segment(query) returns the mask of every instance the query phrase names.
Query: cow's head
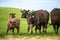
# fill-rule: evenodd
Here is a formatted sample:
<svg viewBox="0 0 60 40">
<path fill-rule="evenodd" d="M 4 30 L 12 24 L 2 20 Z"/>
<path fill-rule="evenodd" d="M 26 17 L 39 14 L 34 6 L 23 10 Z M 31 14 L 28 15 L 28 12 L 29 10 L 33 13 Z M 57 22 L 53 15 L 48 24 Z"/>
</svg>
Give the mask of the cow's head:
<svg viewBox="0 0 60 40">
<path fill-rule="evenodd" d="M 10 13 L 10 17 L 13 18 L 15 18 L 15 14 L 14 13 Z"/>
<path fill-rule="evenodd" d="M 30 24 L 31 24 L 31 14 L 29 14 L 31 13 L 27 14 L 26 19 L 27 19 L 27 23 Z"/>
<path fill-rule="evenodd" d="M 35 15 L 31 12 L 30 11 L 27 15 L 27 18 L 28 24 L 31 24 L 34 19 L 35 21 Z"/>
<path fill-rule="evenodd" d="M 29 11 L 30 10 L 25 10 L 21 11 L 22 13 L 22 18 L 26 18 Z"/>
</svg>

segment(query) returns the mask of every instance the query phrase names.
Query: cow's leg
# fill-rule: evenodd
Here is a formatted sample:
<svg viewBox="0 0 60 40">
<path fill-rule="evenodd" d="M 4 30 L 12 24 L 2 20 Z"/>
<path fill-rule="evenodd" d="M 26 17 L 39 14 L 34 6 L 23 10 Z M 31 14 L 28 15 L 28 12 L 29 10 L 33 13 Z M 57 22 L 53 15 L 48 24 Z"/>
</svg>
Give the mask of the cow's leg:
<svg viewBox="0 0 60 40">
<path fill-rule="evenodd" d="M 14 35 L 14 29 L 13 27 L 12 32 Z"/>
<path fill-rule="evenodd" d="M 47 23 L 45 26 L 45 33 L 47 33 Z"/>
<path fill-rule="evenodd" d="M 28 26 L 27 32 L 28 34 L 30 30 L 30 26 Z"/>
<path fill-rule="evenodd" d="M 31 25 L 31 33 L 33 33 L 33 27 L 35 27 Z"/>
<path fill-rule="evenodd" d="M 43 24 L 43 33 L 47 33 L 46 28 L 47 30 L 46 24 Z"/>
<path fill-rule="evenodd" d="M 31 33 L 33 33 L 33 26 L 34 25 L 30 24 L 29 23 L 27 32 L 28 34 L 31 28 Z"/>
<path fill-rule="evenodd" d="M 37 28 L 41 34 L 41 25 L 36 25 L 35 32 L 36 34 L 37 32 Z"/>
<path fill-rule="evenodd" d="M 58 34 L 59 25 L 57 25 L 57 29 L 56 34 Z"/>
<path fill-rule="evenodd" d="M 38 27 L 37 29 L 38 25 L 37 24 L 35 28 L 35 32 L 37 35 L 37 31 Z"/>
<path fill-rule="evenodd" d="M 41 35 L 41 26 L 40 24 L 38 28 L 40 33 Z"/>
<path fill-rule="evenodd" d="M 7 29 L 7 33 L 5 34 L 8 34 L 9 29 Z"/>
<path fill-rule="evenodd" d="M 54 31 L 55 35 L 56 33 L 56 25 L 53 25 Z"/>
<path fill-rule="evenodd" d="M 17 35 L 19 32 L 19 27 L 17 27 Z"/>
</svg>

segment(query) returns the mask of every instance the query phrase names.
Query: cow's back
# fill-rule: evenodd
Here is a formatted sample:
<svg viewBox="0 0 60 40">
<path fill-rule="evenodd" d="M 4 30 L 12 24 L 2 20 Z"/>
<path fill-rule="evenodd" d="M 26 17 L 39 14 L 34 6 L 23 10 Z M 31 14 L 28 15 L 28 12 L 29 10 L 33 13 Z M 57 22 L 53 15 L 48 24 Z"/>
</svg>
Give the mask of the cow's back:
<svg viewBox="0 0 60 40">
<path fill-rule="evenodd" d="M 36 11 L 36 13 L 39 17 L 40 23 L 47 23 L 47 19 L 49 19 L 47 17 L 48 15 L 46 11 L 44 10 L 40 10 Z"/>
<path fill-rule="evenodd" d="M 51 12 L 51 20 L 53 24 L 59 24 L 60 26 L 60 9 L 56 8 L 54 8 Z"/>
</svg>

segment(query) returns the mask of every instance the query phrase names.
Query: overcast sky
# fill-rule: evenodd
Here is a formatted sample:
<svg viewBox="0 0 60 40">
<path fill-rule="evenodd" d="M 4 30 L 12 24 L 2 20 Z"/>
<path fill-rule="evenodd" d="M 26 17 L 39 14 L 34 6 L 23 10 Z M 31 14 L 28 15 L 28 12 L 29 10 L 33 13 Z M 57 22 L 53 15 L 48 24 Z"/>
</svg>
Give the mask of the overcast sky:
<svg viewBox="0 0 60 40">
<path fill-rule="evenodd" d="M 0 7 L 11 7 L 23 9 L 25 9 L 29 10 L 27 9 L 31 10 L 35 10 L 44 9 L 50 11 L 54 8 L 60 8 L 60 0 L 0 0 Z"/>
</svg>

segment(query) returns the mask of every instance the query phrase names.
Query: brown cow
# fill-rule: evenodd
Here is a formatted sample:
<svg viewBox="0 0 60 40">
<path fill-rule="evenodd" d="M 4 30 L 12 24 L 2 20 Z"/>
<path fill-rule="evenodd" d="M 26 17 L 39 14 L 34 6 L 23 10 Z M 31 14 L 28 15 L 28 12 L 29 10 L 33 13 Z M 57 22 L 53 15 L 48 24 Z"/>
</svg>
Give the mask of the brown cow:
<svg viewBox="0 0 60 40">
<path fill-rule="evenodd" d="M 15 15 L 15 14 L 11 13 L 8 20 L 7 29 L 7 34 L 9 30 L 12 30 L 13 34 L 14 32 L 14 28 L 18 29 L 17 30 L 17 33 L 19 33 L 19 31 L 20 19 L 16 18 Z"/>
<path fill-rule="evenodd" d="M 32 13 L 29 13 L 29 9 L 28 11 L 24 10 L 22 12 L 22 18 L 26 18 L 28 23 L 28 33 L 30 29 L 31 26 L 31 34 L 33 32 L 32 29 L 35 25 L 36 26 L 35 31 L 36 32 L 37 32 L 37 28 L 40 32 L 41 34 L 41 26 L 43 26 L 43 32 L 46 33 L 47 31 L 46 32 L 47 26 L 48 21 L 49 13 L 46 12 L 48 11 L 42 10 L 33 11 Z"/>
<path fill-rule="evenodd" d="M 58 29 L 60 25 L 60 9 L 58 8 L 54 8 L 51 12 L 51 21 L 53 25 L 54 30 L 56 34 L 58 33 Z"/>
</svg>

